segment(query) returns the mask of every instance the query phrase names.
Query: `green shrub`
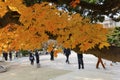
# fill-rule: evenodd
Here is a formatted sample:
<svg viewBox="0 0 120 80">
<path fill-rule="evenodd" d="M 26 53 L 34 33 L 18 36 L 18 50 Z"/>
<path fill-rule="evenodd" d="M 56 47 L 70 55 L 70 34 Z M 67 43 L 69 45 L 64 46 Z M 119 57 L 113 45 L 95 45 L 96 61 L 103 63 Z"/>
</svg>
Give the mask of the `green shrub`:
<svg viewBox="0 0 120 80">
<path fill-rule="evenodd" d="M 109 35 L 108 36 L 108 42 L 113 45 L 120 47 L 120 27 L 116 27 L 113 32 Z"/>
</svg>

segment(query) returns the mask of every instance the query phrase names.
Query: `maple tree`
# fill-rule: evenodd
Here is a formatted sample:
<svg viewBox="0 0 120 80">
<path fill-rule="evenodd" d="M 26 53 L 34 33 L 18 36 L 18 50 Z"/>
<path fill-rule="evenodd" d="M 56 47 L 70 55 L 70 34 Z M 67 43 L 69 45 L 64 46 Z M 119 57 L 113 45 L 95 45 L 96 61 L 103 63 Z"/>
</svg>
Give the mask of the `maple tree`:
<svg viewBox="0 0 120 80">
<path fill-rule="evenodd" d="M 11 10 L 9 11 L 14 11 L 18 12 L 20 16 L 19 19 L 19 20 L 21 24 L 10 23 L 6 26 L 0 29 L 0 50 L 9 50 L 16 49 L 14 50 L 22 49 L 29 50 L 27 49 L 33 50 L 37 48 L 41 48 L 42 46 L 40 45 L 44 42 L 45 42 L 50 39 L 54 39 L 57 41 L 58 45 L 68 48 L 70 48 L 77 52 L 77 53 L 86 52 L 92 49 L 96 48 L 96 46 L 100 49 L 110 46 L 109 45 L 108 41 L 107 43 L 107 38 L 106 34 L 108 33 L 107 29 L 103 28 L 102 25 L 98 24 L 94 24 L 90 23 L 90 19 L 86 18 L 85 19 L 79 14 L 75 13 L 75 14 L 63 11 L 58 11 L 58 8 L 57 10 L 56 5 L 51 5 L 47 2 L 43 2 L 39 4 L 37 4 L 37 3 L 33 5 L 28 7 L 21 2 L 24 0 L 7 0 L 4 2 L 2 1 L 5 5 L 7 7 Z M 53 47 L 53 46 L 51 43 L 48 48 L 50 51 Z M 55 56 L 57 56 L 57 53 L 62 50 L 58 49 L 59 50 L 55 51 Z M 2 13 L 1 17 L 5 15 L 5 13 Z"/>
<path fill-rule="evenodd" d="M 11 3 L 9 4 L 10 9 L 14 11 L 19 11 L 17 12 L 21 14 L 19 21 L 20 19 L 21 24 L 23 24 L 23 26 L 19 25 L 19 27 L 18 25 L 10 24 L 5 27 L 6 28 L 1 29 L 2 31 L 0 32 L 4 32 L 6 33 L 1 33 L 1 37 L 5 40 L 12 39 L 11 40 L 13 41 L 9 43 L 9 44 L 5 42 L 6 43 L 3 43 L 1 39 L 1 43 L 4 44 L 2 45 L 1 46 L 1 50 L 8 49 L 8 44 L 9 46 L 12 45 L 13 47 L 13 49 L 22 49 L 20 48 L 27 49 L 34 49 L 39 47 L 40 49 L 40 44 L 44 41 L 48 40 L 48 36 L 47 33 L 50 32 L 54 31 L 54 29 L 64 26 L 61 24 L 64 24 L 65 18 L 59 18 L 57 12 L 58 12 L 57 9 L 54 9 L 55 7 L 48 6 L 48 3 L 44 3 L 40 5 L 38 4 L 37 4 L 32 7 L 27 7 L 24 5 L 19 3 L 17 4 L 17 2 L 18 0 L 14 3 L 13 4 L 10 0 L 5 3 Z M 9 35 L 13 35 L 11 34 L 9 34 L 9 28 L 10 29 L 14 29 L 14 26 L 17 26 L 17 29 L 16 29 L 12 31 L 10 31 L 10 32 L 14 33 L 19 37 L 9 38 L 11 37 L 7 35 L 6 36 L 7 30 Z M 15 4 L 17 5 L 12 6 L 10 6 L 14 4 Z M 2 47 L 3 45 L 5 45 L 5 47 Z M 29 14 L 27 13 L 28 11 L 29 13 Z M 56 21 L 58 20 L 59 22 Z M 26 35 L 28 36 L 23 36 Z M 20 8 L 21 7 L 23 8 Z M 62 20 L 64 21 L 61 21 Z M 4 38 L 5 37 L 7 38 Z"/>
<path fill-rule="evenodd" d="M 36 4 L 30 7 L 27 7 L 21 3 L 18 0 L 13 3 L 12 4 L 12 0 L 10 0 L 5 3 L 9 3 L 10 7 L 11 10 L 18 11 L 19 14 L 20 12 L 20 19 L 19 17 L 20 22 L 25 26 L 21 29 L 23 29 L 23 33 L 22 30 L 18 30 L 19 33 L 16 33 L 20 35 L 20 34 L 23 36 L 21 36 L 17 39 L 21 38 L 20 40 L 24 39 L 24 36 L 22 35 L 26 34 L 30 36 L 33 34 L 37 34 L 36 35 L 41 37 L 43 34 L 46 38 L 45 34 L 48 32 L 52 34 L 53 35 L 58 35 L 57 40 L 60 44 L 61 43 L 65 41 L 64 45 L 67 47 L 70 47 L 71 44 L 72 48 L 76 47 L 74 46 L 80 43 L 81 45 L 80 46 L 84 46 L 81 44 L 83 43 L 86 45 L 88 45 L 88 48 L 84 48 L 82 47 L 81 50 L 82 51 L 86 50 L 95 46 L 94 45 L 94 44 L 98 44 L 100 41 L 98 40 L 102 40 L 102 36 L 104 38 L 103 35 L 104 34 L 106 34 L 105 28 L 104 30 L 101 25 L 94 24 L 90 24 L 89 21 L 89 19 L 86 19 L 82 21 L 82 17 L 78 14 L 68 15 L 68 13 L 66 12 L 61 12 L 56 9 L 55 6 L 49 6 L 48 3 Z M 94 41 L 97 43 L 93 43 L 93 45 L 91 46 L 89 46 L 89 40 L 87 40 L 88 36 L 90 36 L 92 39 L 93 34 L 94 34 L 95 34 L 95 30 L 93 31 L 90 30 L 94 28 L 94 26 L 96 26 L 95 28 L 96 30 L 101 29 L 99 30 L 103 30 L 103 34 L 100 34 L 101 35 L 102 35 L 101 39 Z M 89 33 L 89 31 L 94 33 L 92 34 L 91 32 L 91 35 L 86 36 L 87 32 L 88 33 Z M 75 34 L 76 32 L 80 32 L 80 34 Z M 68 45 L 69 42 L 73 42 L 73 43 Z M 79 41 L 75 41 L 77 37 Z M 86 40 L 84 41 L 85 40 L 80 41 L 82 38 Z M 10 6 L 13 5 L 13 4 L 17 4 L 13 6 Z M 82 36 L 82 33 L 86 33 L 84 34 Z M 32 33 L 28 32 L 31 31 L 32 31 Z M 27 13 L 28 11 L 29 13 L 29 14 Z M 40 37 L 36 38 L 39 39 L 39 38 Z M 80 38 L 80 39 L 78 38 L 79 36 Z M 98 29 L 97 28 L 98 25 Z M 96 33 L 98 33 L 97 31 Z M 70 35 L 71 33 L 71 37 Z M 40 42 L 42 42 L 41 40 Z M 21 7 L 23 8 L 20 8 Z M 67 40 L 69 41 L 66 41 Z"/>
</svg>

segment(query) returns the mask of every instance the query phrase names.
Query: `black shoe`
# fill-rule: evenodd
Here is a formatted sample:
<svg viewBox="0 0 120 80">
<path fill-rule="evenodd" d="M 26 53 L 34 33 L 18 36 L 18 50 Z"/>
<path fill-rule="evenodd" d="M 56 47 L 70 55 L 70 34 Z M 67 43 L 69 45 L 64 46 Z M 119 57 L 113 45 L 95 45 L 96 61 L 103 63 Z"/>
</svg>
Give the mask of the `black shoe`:
<svg viewBox="0 0 120 80">
<path fill-rule="evenodd" d="M 70 64 L 69 60 L 68 63 L 69 64 Z"/>
</svg>

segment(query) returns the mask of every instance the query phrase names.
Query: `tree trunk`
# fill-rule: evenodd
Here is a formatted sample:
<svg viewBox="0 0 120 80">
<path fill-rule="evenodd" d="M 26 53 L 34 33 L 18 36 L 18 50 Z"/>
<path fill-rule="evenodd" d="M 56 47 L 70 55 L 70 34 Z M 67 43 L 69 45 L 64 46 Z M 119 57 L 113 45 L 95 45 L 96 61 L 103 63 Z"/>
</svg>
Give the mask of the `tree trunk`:
<svg viewBox="0 0 120 80">
<path fill-rule="evenodd" d="M 97 48 L 91 49 L 84 53 L 88 54 L 92 54 L 97 57 L 101 57 L 101 58 L 109 60 L 115 62 L 120 62 L 120 47 L 112 46 L 107 47 L 109 48 L 103 48 L 101 49 Z M 78 45 L 75 49 L 72 50 L 76 51 L 74 52 L 81 53 L 79 47 L 78 49 Z"/>
<path fill-rule="evenodd" d="M 100 62 L 101 64 L 105 70 L 105 66 L 101 58 L 99 57 L 98 56 L 98 61 L 96 65 L 97 70 L 99 67 Z"/>
</svg>

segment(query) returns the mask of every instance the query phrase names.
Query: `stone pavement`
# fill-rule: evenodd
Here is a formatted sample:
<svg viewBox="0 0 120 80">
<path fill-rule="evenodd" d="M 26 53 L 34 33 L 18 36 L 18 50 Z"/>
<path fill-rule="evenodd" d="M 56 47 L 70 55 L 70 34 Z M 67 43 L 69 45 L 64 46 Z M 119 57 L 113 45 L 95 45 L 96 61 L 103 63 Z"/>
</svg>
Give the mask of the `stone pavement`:
<svg viewBox="0 0 120 80">
<path fill-rule="evenodd" d="M 52 79 L 53 80 L 63 80 L 61 79 L 66 80 L 119 80 L 117 79 L 113 79 L 115 78 L 113 74 L 112 76 L 111 73 L 105 72 L 107 73 L 101 72 L 98 70 L 98 72 L 91 71 L 85 70 L 78 70 L 80 71 L 76 71 L 65 74 Z"/>
<path fill-rule="evenodd" d="M 0 73 L 8 71 L 7 70 L 7 65 L 6 67 L 7 62 L 6 64 L 5 62 L 1 60 L 0 63 Z"/>
<path fill-rule="evenodd" d="M 48 68 L 36 68 L 29 66 L 28 66 L 20 67 L 22 66 L 17 66 L 15 69 L 15 67 L 11 69 L 13 70 L 9 70 L 9 71 L 4 73 L 0 73 L 0 80 L 49 80 L 56 77 L 60 75 L 63 75 L 69 72 L 70 71 L 60 70 Z"/>
<path fill-rule="evenodd" d="M 85 69 L 80 69 L 80 71 L 77 67 L 77 63 L 76 54 L 71 54 L 70 59 L 70 64 L 66 64 L 65 61 L 65 56 L 61 55 L 58 56 L 54 61 L 50 61 L 49 57 L 51 56 L 47 55 L 40 56 L 40 60 L 41 66 L 40 68 L 36 68 L 36 64 L 32 66 L 29 61 L 28 57 L 24 57 L 19 59 L 17 59 L 11 62 L 8 61 L 9 65 L 9 69 L 8 71 L 4 73 L 0 73 L 0 80 L 119 80 L 120 76 L 119 78 L 120 70 L 119 71 L 120 64 L 118 63 L 117 65 L 111 66 L 109 65 L 110 61 L 103 61 L 107 63 L 106 64 L 107 69 L 105 71 L 100 65 L 100 69 L 96 69 L 95 66 L 97 60 L 98 59 L 93 56 L 90 55 L 86 56 L 85 54 L 84 59 L 85 65 Z"/>
</svg>

